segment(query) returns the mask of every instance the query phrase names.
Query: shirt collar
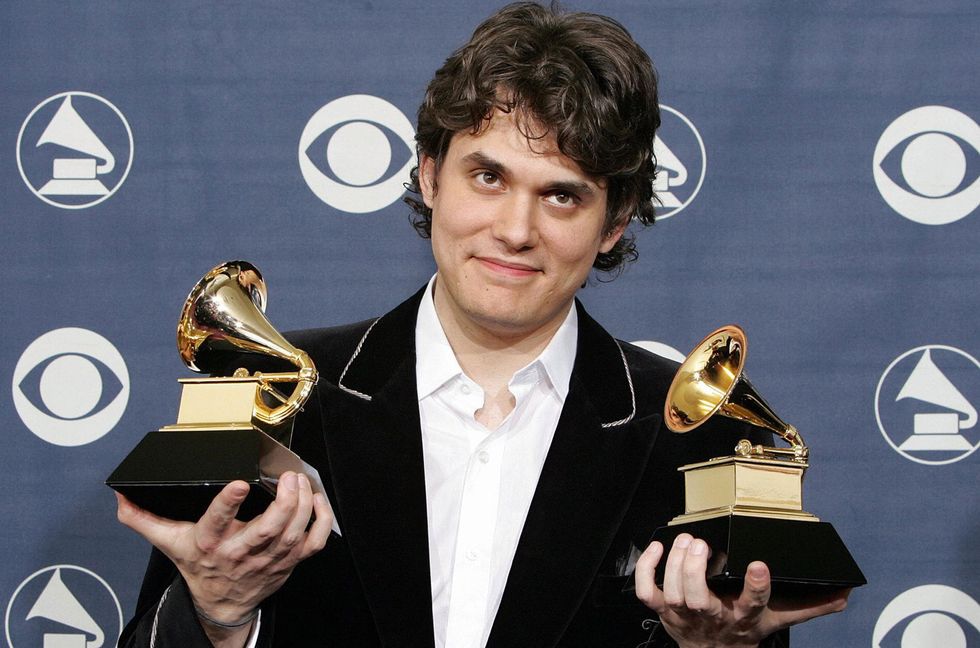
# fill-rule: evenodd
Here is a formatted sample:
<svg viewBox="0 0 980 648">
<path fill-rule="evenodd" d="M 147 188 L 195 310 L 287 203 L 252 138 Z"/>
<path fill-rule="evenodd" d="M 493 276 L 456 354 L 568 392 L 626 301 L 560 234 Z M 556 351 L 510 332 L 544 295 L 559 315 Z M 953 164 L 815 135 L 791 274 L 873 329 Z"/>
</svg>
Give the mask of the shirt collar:
<svg viewBox="0 0 980 648">
<path fill-rule="evenodd" d="M 436 278 L 435 274 L 430 280 L 420 302 L 415 331 L 417 392 L 420 400 L 430 395 L 451 380 L 464 374 L 448 341 L 435 309 L 432 295 Z M 523 368 L 517 371 L 512 379 L 530 370 L 536 365 L 541 368 L 561 402 L 566 398 L 576 353 L 578 329 L 577 309 L 572 304 L 562 324 L 539 356 Z"/>
</svg>

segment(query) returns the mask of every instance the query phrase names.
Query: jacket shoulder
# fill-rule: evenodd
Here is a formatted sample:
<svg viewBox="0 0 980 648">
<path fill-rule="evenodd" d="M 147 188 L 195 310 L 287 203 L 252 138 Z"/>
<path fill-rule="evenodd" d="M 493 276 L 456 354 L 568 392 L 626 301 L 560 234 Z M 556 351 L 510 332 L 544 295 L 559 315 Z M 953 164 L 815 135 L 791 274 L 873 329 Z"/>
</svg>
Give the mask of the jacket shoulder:
<svg viewBox="0 0 980 648">
<path fill-rule="evenodd" d="M 638 409 L 643 404 L 654 409 L 649 413 L 658 413 L 663 411 L 663 407 L 670 384 L 679 367 L 679 363 L 622 340 L 616 340 L 622 351 L 628 367 L 636 397 Z"/>
<path fill-rule="evenodd" d="M 330 327 L 305 329 L 288 332 L 285 336 L 293 345 L 309 354 L 320 375 L 328 378 L 333 382 L 342 372 L 346 364 L 357 348 L 365 334 L 378 318 L 372 318 L 360 322 Z"/>
</svg>

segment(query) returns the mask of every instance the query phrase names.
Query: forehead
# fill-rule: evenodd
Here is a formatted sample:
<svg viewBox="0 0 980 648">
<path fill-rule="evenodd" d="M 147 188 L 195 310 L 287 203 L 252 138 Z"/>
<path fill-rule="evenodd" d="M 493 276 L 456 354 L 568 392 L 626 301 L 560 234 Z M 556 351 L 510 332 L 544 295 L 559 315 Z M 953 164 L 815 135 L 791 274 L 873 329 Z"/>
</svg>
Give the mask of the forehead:
<svg viewBox="0 0 980 648">
<path fill-rule="evenodd" d="M 515 111 L 507 112 L 495 110 L 476 133 L 468 131 L 458 132 L 452 137 L 445 160 L 459 163 L 465 159 L 491 158 L 506 169 L 521 172 L 532 170 L 539 173 L 547 173 L 569 179 L 587 182 L 597 188 L 605 188 L 605 180 L 587 174 L 576 161 L 561 152 L 555 137 L 549 129 L 532 118 Z"/>
</svg>

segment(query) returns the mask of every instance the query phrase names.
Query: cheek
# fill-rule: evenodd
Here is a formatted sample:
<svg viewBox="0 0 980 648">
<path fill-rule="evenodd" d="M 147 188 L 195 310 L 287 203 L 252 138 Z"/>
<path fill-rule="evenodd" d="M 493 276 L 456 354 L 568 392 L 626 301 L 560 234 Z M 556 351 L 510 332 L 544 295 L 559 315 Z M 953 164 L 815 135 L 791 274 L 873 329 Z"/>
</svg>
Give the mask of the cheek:
<svg viewBox="0 0 980 648">
<path fill-rule="evenodd" d="M 602 235 L 591 228 L 582 228 L 572 231 L 560 231 L 550 238 L 551 242 L 550 250 L 554 258 L 558 261 L 577 277 L 587 274 L 600 248 L 601 240 L 598 238 Z"/>
</svg>

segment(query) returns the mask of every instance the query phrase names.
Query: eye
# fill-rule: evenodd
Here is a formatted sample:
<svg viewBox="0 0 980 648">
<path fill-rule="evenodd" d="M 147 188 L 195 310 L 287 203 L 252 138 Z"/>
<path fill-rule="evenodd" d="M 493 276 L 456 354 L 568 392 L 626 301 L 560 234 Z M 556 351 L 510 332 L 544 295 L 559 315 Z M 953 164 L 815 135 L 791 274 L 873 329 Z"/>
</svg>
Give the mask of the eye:
<svg viewBox="0 0 980 648">
<path fill-rule="evenodd" d="M 881 135 L 874 152 L 873 173 L 877 187 L 889 206 L 906 218 L 922 224 L 939 225 L 951 223 L 973 212 L 980 203 L 980 127 L 967 115 L 945 106 L 926 106 L 909 111 L 892 122 Z"/>
<path fill-rule="evenodd" d="M 127 404 L 129 392 L 129 378 L 124 360 L 117 350 L 103 337 L 87 329 L 65 328 L 46 333 L 33 342 L 22 354 L 15 368 L 12 388 L 15 407 L 23 422 L 35 435 L 55 445 L 76 446 L 91 442 L 109 432 L 119 421 Z"/>
<path fill-rule="evenodd" d="M 415 163 L 414 148 L 414 131 L 408 119 L 393 105 L 382 99 L 368 95 L 351 95 L 330 102 L 315 113 L 304 130 L 299 143 L 299 164 L 304 178 L 315 195 L 331 206 L 350 213 L 365 213 L 379 210 L 396 201 L 403 193 L 409 170 Z"/>
</svg>

